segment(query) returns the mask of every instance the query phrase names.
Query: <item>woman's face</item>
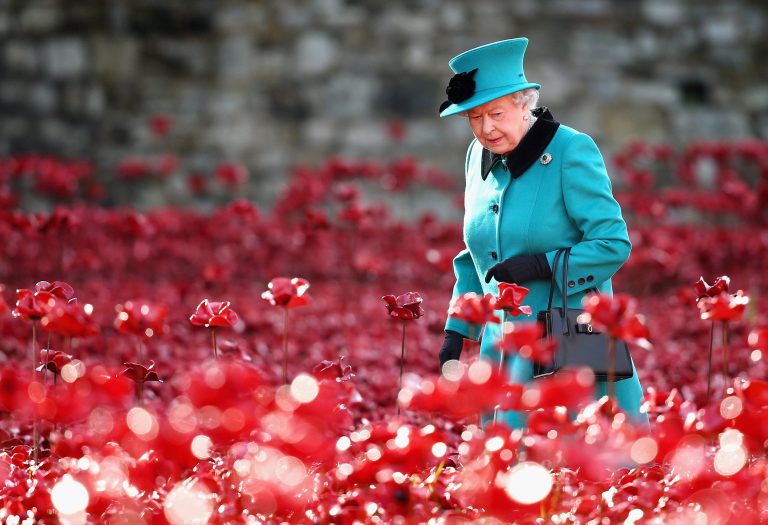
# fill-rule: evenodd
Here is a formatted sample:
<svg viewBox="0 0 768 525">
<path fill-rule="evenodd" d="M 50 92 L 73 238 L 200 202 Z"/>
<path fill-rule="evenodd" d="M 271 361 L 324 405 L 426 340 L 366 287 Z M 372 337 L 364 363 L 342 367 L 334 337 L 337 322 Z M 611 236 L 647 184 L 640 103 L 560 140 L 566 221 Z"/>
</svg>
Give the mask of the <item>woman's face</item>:
<svg viewBox="0 0 768 525">
<path fill-rule="evenodd" d="M 474 135 L 484 147 L 494 153 L 503 154 L 511 151 L 516 147 L 529 127 L 530 120 L 523 117 L 529 115 L 527 102 L 520 106 L 516 105 L 512 95 L 506 95 L 469 110 L 467 116 Z"/>
</svg>

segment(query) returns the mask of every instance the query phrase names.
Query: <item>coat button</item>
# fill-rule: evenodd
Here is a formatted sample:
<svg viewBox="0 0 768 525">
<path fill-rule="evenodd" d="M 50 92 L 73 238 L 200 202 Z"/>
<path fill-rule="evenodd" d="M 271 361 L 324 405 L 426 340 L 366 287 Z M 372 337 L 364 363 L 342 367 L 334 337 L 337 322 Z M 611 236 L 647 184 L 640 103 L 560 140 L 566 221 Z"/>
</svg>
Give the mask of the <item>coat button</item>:
<svg viewBox="0 0 768 525">
<path fill-rule="evenodd" d="M 494 203 L 490 208 L 493 213 L 498 213 L 499 211 L 499 205 L 496 203 Z"/>
<path fill-rule="evenodd" d="M 491 254 L 490 254 L 493 260 L 497 260 L 498 256 L 498 255 L 496 251 L 492 251 Z"/>
<path fill-rule="evenodd" d="M 568 287 L 571 288 L 573 288 L 575 286 L 575 282 L 573 281 L 569 281 L 568 283 Z"/>
<path fill-rule="evenodd" d="M 591 275 L 590 274 L 587 278 L 588 283 L 589 282 L 592 282 L 594 279 L 595 278 Z"/>
<path fill-rule="evenodd" d="M 581 285 L 585 284 L 585 279 L 583 278 L 579 278 L 578 280 L 578 284 Z"/>
</svg>

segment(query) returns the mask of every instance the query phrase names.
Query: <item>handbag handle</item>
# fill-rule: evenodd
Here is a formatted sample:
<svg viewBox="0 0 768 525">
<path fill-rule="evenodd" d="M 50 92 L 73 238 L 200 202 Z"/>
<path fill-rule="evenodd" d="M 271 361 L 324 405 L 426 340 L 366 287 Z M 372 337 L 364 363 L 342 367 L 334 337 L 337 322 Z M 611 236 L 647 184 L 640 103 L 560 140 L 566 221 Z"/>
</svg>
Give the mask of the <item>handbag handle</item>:
<svg viewBox="0 0 768 525">
<path fill-rule="evenodd" d="M 567 283 L 568 265 L 571 248 L 569 247 L 564 250 L 564 255 L 562 277 L 561 285 L 562 301 L 562 307 L 563 317 L 565 317 L 565 313 L 567 306 L 567 289 L 566 287 Z"/>
<path fill-rule="evenodd" d="M 566 248 L 562 248 L 557 251 L 553 260 L 553 268 L 550 285 L 550 290 L 547 310 L 552 311 L 552 306 L 557 275 L 557 268 L 560 257 L 563 255 L 563 264 L 561 284 L 562 300 L 562 307 L 560 310 L 560 315 L 562 320 L 563 332 L 564 335 L 570 335 L 570 327 L 567 321 L 567 293 L 566 289 L 567 281 L 568 263 L 571 247 Z"/>
<path fill-rule="evenodd" d="M 563 274 L 561 286 L 563 293 L 563 309 L 565 309 L 566 303 L 566 294 L 565 289 L 567 278 L 567 264 L 570 248 L 560 248 L 555 254 L 553 261 L 553 269 L 551 277 L 550 288 L 547 310 L 551 310 L 552 306 L 557 276 L 557 269 L 560 258 L 562 254 L 565 254 L 563 266 Z"/>
<path fill-rule="evenodd" d="M 562 301 L 560 314 L 562 321 L 564 335 L 570 335 L 570 326 L 567 320 L 567 283 L 568 265 L 571 248 L 563 248 L 558 250 L 553 261 L 554 268 L 552 273 L 548 303 L 548 310 L 551 311 L 555 285 L 557 265 L 561 253 L 564 254 L 563 259 L 563 264 L 561 284 L 561 297 Z M 592 287 L 585 292 L 587 293 L 591 292 L 598 293 L 597 288 Z M 579 327 L 577 326 L 577 332 Z"/>
</svg>

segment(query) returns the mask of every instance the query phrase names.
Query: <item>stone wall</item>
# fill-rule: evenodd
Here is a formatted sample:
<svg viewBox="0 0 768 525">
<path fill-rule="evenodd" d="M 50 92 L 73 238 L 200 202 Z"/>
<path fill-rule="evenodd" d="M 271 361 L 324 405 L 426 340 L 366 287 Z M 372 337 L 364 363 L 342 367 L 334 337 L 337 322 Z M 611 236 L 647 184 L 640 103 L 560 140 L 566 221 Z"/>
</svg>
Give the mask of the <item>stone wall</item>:
<svg viewBox="0 0 768 525">
<path fill-rule="evenodd" d="M 125 155 L 169 151 L 181 156 L 183 171 L 208 172 L 223 159 L 245 163 L 252 172 L 248 195 L 265 206 L 276 193 L 294 163 L 316 163 L 332 154 L 384 160 L 412 154 L 459 177 L 470 132 L 463 118 L 439 119 L 436 112 L 451 74 L 446 62 L 461 51 L 490 41 L 524 35 L 530 38 L 526 67 L 528 79 L 542 84 L 540 104 L 549 106 L 558 119 L 593 135 L 607 155 L 633 138 L 679 144 L 702 138 L 765 137 L 768 133 L 767 15 L 764 1 L 630 0 L 229 0 L 112 0 L 108 1 L 0 0 L 0 155 L 34 151 L 95 159 L 105 174 Z M 173 118 L 173 132 L 160 140 L 148 130 L 148 118 L 163 113 Z"/>
</svg>

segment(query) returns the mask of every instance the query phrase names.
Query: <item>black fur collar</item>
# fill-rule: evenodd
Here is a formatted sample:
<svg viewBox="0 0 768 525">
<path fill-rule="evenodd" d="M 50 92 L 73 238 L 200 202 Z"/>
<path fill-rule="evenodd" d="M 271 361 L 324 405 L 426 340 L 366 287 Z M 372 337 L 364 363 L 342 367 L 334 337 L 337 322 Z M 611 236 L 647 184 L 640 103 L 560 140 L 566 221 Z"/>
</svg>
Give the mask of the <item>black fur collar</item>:
<svg viewBox="0 0 768 525">
<path fill-rule="evenodd" d="M 531 128 L 523 137 L 515 149 L 505 155 L 493 153 L 483 148 L 481 166 L 481 176 L 484 181 L 496 163 L 506 158 L 506 166 L 512 178 L 517 178 L 530 168 L 542 155 L 554 136 L 560 124 L 554 120 L 548 108 L 542 106 L 534 109 L 533 114 L 537 119 Z"/>
</svg>

